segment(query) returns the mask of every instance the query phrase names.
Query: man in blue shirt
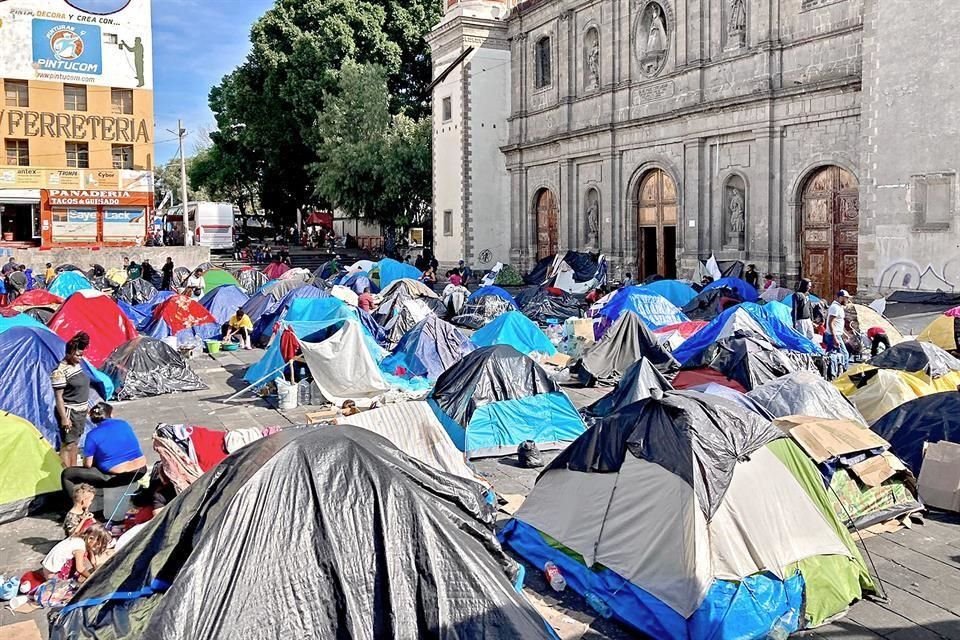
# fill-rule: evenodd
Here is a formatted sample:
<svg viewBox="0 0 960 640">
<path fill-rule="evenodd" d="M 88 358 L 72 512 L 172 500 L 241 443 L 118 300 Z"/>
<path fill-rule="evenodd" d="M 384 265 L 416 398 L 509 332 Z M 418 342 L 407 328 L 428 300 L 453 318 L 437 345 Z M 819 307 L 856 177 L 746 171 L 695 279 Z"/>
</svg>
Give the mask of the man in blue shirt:
<svg viewBox="0 0 960 640">
<path fill-rule="evenodd" d="M 132 426 L 126 421 L 112 417 L 112 406 L 106 403 L 100 403 L 90 411 L 90 417 L 95 426 L 87 435 L 84 445 L 84 467 L 67 467 L 62 473 L 61 480 L 64 491 L 72 497 L 75 485 L 83 482 L 99 488 L 125 486 L 145 475 L 147 471 L 146 460 Z"/>
</svg>

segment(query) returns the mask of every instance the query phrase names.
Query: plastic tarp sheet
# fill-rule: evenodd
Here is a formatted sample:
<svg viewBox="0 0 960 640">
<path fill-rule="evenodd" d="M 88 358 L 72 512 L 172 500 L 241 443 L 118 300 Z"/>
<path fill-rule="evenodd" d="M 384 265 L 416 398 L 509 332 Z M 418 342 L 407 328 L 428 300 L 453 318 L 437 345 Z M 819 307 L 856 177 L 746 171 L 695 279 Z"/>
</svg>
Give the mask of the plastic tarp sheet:
<svg viewBox="0 0 960 640">
<path fill-rule="evenodd" d="M 65 300 L 75 293 L 82 290 L 94 288 L 88 279 L 78 272 L 72 271 L 66 271 L 59 274 L 48 287 L 48 292 Z"/>
<path fill-rule="evenodd" d="M 3 413 L 0 417 L 0 525 L 23 517 L 35 510 L 41 508 L 45 498 L 61 491 L 60 478 L 63 468 L 58 455 L 47 440 L 41 437 L 34 425 L 13 414 Z"/>
<path fill-rule="evenodd" d="M 49 323 L 49 328 L 67 342 L 80 332 L 86 332 L 90 338 L 90 344 L 84 356 L 95 366 L 100 366 L 118 346 L 133 339 L 139 335 L 132 321 L 122 312 L 113 299 L 105 295 L 82 292 L 70 297 L 60 308 Z"/>
<path fill-rule="evenodd" d="M 772 421 L 776 418 L 761 405 L 753 400 L 746 394 L 721 384 L 711 382 L 701 385 L 690 387 L 690 390 L 723 398 L 755 413 L 764 419 Z"/>
<path fill-rule="evenodd" d="M 655 366 L 645 358 L 641 358 L 630 366 L 612 391 L 583 410 L 584 415 L 596 417 L 605 417 L 621 410 L 632 404 L 651 397 L 652 390 L 667 391 L 673 390 L 671 384 Z"/>
<path fill-rule="evenodd" d="M 405 279 L 392 282 L 380 295 L 380 303 L 373 315 L 374 319 L 382 325 L 386 326 L 393 318 L 401 313 L 406 303 L 416 301 L 426 306 L 429 311 L 440 316 L 445 315 L 446 309 L 438 294 L 421 282 Z"/>
<path fill-rule="evenodd" d="M 897 291 L 885 297 L 890 302 L 909 304 L 926 304 L 942 306 L 954 306 L 960 304 L 960 293 L 951 293 L 940 291 L 933 292 L 917 291 Z"/>
<path fill-rule="evenodd" d="M 590 386 L 594 384 L 616 384 L 631 365 L 642 358 L 654 365 L 664 374 L 669 375 L 680 369 L 679 365 L 668 350 L 662 346 L 636 315 L 628 312 L 622 315 L 604 335 L 601 340 L 588 347 L 580 359 L 570 367 L 571 373 L 577 376 L 581 383 Z"/>
<path fill-rule="evenodd" d="M 768 421 L 725 399 L 689 391 L 667 392 L 660 400 L 651 398 L 628 407 L 603 419 L 553 461 L 548 469 L 567 469 L 575 471 L 609 473 L 619 471 L 627 451 L 636 457 L 659 465 L 679 477 L 693 488 L 698 503 L 709 521 L 719 507 L 730 484 L 737 461 L 769 443 L 786 435 Z"/>
<path fill-rule="evenodd" d="M 156 339 L 161 339 L 168 336 L 199 336 L 205 325 L 219 328 L 214 316 L 196 300 L 182 295 L 174 295 L 155 307 L 152 318 L 148 326 L 143 330 L 144 334 Z"/>
<path fill-rule="evenodd" d="M 748 391 L 768 382 L 797 371 L 797 367 L 783 351 L 775 347 L 764 338 L 749 331 L 739 330 L 729 337 L 720 340 L 705 351 L 698 365 L 710 367 L 736 382 Z"/>
<path fill-rule="evenodd" d="M 697 296 L 697 292 L 693 287 L 686 283 L 677 280 L 663 279 L 645 285 L 641 287 L 642 290 L 648 292 L 664 297 L 674 305 L 681 309 Z"/>
<path fill-rule="evenodd" d="M 270 278 L 265 274 L 257 269 L 248 268 L 236 270 L 232 273 L 238 284 L 248 295 L 253 295 L 269 282 Z"/>
<path fill-rule="evenodd" d="M 921 372 L 933 378 L 943 376 L 955 371 L 960 371 L 960 361 L 938 346 L 930 343 L 912 340 L 895 345 L 885 350 L 869 361 L 870 365 L 878 368 L 899 370 L 914 373 Z"/>
<path fill-rule="evenodd" d="M 549 356 L 556 354 L 556 348 L 543 332 L 530 320 L 519 311 L 511 311 L 500 316 L 476 332 L 471 338 L 472 342 L 479 347 L 487 347 L 497 345 L 509 345 L 524 354 L 541 353 Z"/>
<path fill-rule="evenodd" d="M 534 361 L 512 347 L 502 345 L 479 349 L 467 355 L 441 375 L 430 397 L 442 412 L 454 422 L 462 426 L 469 424 L 475 411 L 480 407 L 491 403 L 528 397 L 560 390 L 556 382 Z"/>
<path fill-rule="evenodd" d="M 64 302 L 64 299 L 45 290 L 41 289 L 34 289 L 28 291 L 17 297 L 15 301 L 9 306 L 16 310 L 21 311 L 25 308 L 36 307 L 48 307 L 55 308 Z"/>
<path fill-rule="evenodd" d="M 208 388 L 177 351 L 163 342 L 147 337 L 139 337 L 119 347 L 105 362 L 103 372 L 111 378 L 115 387 L 115 399 L 122 401 L 161 395 L 170 393 L 196 391 Z"/>
<path fill-rule="evenodd" d="M 0 409 L 14 414 L 31 422 L 52 445 L 59 447 L 58 420 L 55 411 L 55 395 L 50 383 L 50 375 L 64 357 L 66 342 L 46 329 L 23 327 L 14 327 L 0 334 Z M 110 398 L 115 390 L 109 379 L 84 360 L 82 365 L 91 382 L 92 388 L 103 398 Z"/>
<path fill-rule="evenodd" d="M 521 570 L 502 550 L 494 535 L 495 514 L 480 484 L 439 472 L 406 456 L 382 437 L 362 429 L 346 427 L 312 428 L 289 429 L 246 446 L 186 490 L 110 561 L 111 571 L 97 571 L 52 624 L 51 640 L 163 638 L 167 640 L 318 638 L 549 638 L 554 637 L 534 608 L 514 587 Z M 270 535 L 250 535 L 268 530 Z"/>
<path fill-rule="evenodd" d="M 147 303 L 156 296 L 157 292 L 156 288 L 149 282 L 142 278 L 137 278 L 132 280 L 128 280 L 121 286 L 116 291 L 114 295 L 118 301 L 122 300 L 132 305 L 137 305 Z"/>
<path fill-rule="evenodd" d="M 766 383 L 751 390 L 747 396 L 762 406 L 776 418 L 794 415 L 818 417 L 828 419 L 847 420 L 866 425 L 867 421 L 846 397 L 834 386 L 815 373 L 807 371 L 798 371 Z"/>
<path fill-rule="evenodd" d="M 378 283 L 382 290 L 395 281 L 406 278 L 416 280 L 420 278 L 422 274 L 416 267 L 388 258 L 384 258 L 377 263 L 377 268 L 379 275 Z"/>
<path fill-rule="evenodd" d="M 434 316 L 428 316 L 404 335 L 391 354 L 381 364 L 382 368 L 397 375 L 404 375 L 399 371 L 403 369 L 406 375 L 425 377 L 434 381 L 445 371 L 458 362 L 475 348 L 472 342 L 454 326 Z"/>
<path fill-rule="evenodd" d="M 244 311 L 255 324 L 264 314 L 274 311 L 284 297 L 293 290 L 308 285 L 296 280 L 270 282 L 259 291 L 253 295 L 244 307 Z"/>
<path fill-rule="evenodd" d="M 231 317 L 249 301 L 249 297 L 245 291 L 236 285 L 223 285 L 208 291 L 199 302 L 216 320 L 216 324 L 203 325 L 197 330 L 200 337 L 206 339 L 216 339 L 220 337 L 222 326 L 228 322 Z"/>
<path fill-rule="evenodd" d="M 481 328 L 494 319 L 503 314 L 516 309 L 516 305 L 512 301 L 495 294 L 491 294 L 473 298 L 475 300 L 466 302 L 458 315 L 451 318 L 454 324 L 476 330 Z"/>
<path fill-rule="evenodd" d="M 263 314 L 254 322 L 254 328 L 252 334 L 252 341 L 259 346 L 265 346 L 274 333 L 274 327 L 279 321 L 284 319 L 294 301 L 303 299 L 312 300 L 331 297 L 330 294 L 316 287 L 308 285 L 294 289 L 287 293 L 270 311 Z"/>
<path fill-rule="evenodd" d="M 722 288 L 701 292 L 685 306 L 681 309 L 690 320 L 701 321 L 712 321 L 725 310 L 742 302 L 738 294 L 730 289 Z"/>
<path fill-rule="evenodd" d="M 21 313 L 8 317 L 0 317 L 0 333 L 16 327 L 26 327 L 40 329 L 46 331 L 50 330 L 37 319 L 28 314 Z"/>
<path fill-rule="evenodd" d="M 303 298 L 293 300 L 283 320 L 287 322 L 321 322 L 333 319 L 357 319 L 377 344 L 386 344 L 386 335 L 382 327 L 365 311 L 349 305 L 334 297 L 321 297 L 319 298 Z"/>
<path fill-rule="evenodd" d="M 644 287 L 632 286 L 619 290 L 600 311 L 598 315 L 604 318 L 611 323 L 618 319 L 624 312 L 631 311 L 641 318 L 648 328 L 653 329 L 663 326 L 687 322 L 688 318 L 684 315 L 678 307 L 662 296 L 645 291 Z"/>
<path fill-rule="evenodd" d="M 717 289 L 729 289 L 735 291 L 739 298 L 745 302 L 756 302 L 760 299 L 757 290 L 745 281 L 737 277 L 724 277 L 708 284 L 703 288 L 702 292 L 708 292 Z"/>
<path fill-rule="evenodd" d="M 278 279 L 291 269 L 290 267 L 278 261 L 274 261 L 267 265 L 262 271 L 271 279 Z"/>
<path fill-rule="evenodd" d="M 517 302 L 521 309 L 523 314 L 531 320 L 539 324 L 546 324 L 551 320 L 562 322 L 570 318 L 577 318 L 583 315 L 579 302 L 574 296 L 564 291 L 539 289 L 521 304 L 519 300 Z"/>
<path fill-rule="evenodd" d="M 517 308 L 513 297 L 505 290 L 497 286 L 487 286 L 479 288 L 468 297 L 467 302 L 474 302 L 485 296 L 495 296 L 500 298 L 509 303 L 513 308 Z"/>
<path fill-rule="evenodd" d="M 922 463 L 925 444 L 946 441 L 960 444 L 960 393 L 954 391 L 938 393 L 915 399 L 896 407 L 872 425 L 872 430 L 890 443 L 891 449 L 915 474 L 919 474 Z"/>
<path fill-rule="evenodd" d="M 766 337 L 775 346 L 793 351 L 814 355 L 822 354 L 821 348 L 797 332 L 791 327 L 764 312 L 761 305 L 750 303 L 744 303 L 728 309 L 718 316 L 705 327 L 685 341 L 674 353 L 674 357 L 683 365 L 696 359 L 712 344 L 723 338 L 731 336 L 737 329 L 747 329 Z"/>
</svg>

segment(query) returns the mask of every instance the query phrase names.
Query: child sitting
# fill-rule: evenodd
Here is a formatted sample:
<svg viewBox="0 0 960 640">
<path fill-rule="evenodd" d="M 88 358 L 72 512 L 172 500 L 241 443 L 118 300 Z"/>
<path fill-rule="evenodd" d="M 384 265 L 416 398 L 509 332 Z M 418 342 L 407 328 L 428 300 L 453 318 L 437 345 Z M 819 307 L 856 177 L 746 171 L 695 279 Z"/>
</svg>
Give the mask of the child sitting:
<svg viewBox="0 0 960 640">
<path fill-rule="evenodd" d="M 78 578 L 81 583 L 90 577 L 98 562 L 98 558 L 104 554 L 112 540 L 111 536 L 103 526 L 98 524 L 91 524 L 78 534 L 67 538 L 56 545 L 45 557 L 42 562 L 43 576 L 48 580 L 53 578 L 64 579 Z"/>
<path fill-rule="evenodd" d="M 89 509 L 95 496 L 95 490 L 92 485 L 85 483 L 81 483 L 75 487 L 73 494 L 73 506 L 66 515 L 63 525 L 66 537 L 70 537 L 77 534 L 85 523 L 89 521 L 94 521 L 94 518 Z"/>
</svg>

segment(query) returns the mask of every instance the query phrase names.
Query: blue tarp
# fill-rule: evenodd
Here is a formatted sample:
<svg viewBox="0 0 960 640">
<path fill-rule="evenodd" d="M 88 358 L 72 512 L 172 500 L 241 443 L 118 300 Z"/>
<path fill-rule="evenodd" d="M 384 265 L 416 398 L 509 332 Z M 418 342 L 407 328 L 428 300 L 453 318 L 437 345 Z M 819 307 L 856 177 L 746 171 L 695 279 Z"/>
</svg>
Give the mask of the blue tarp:
<svg viewBox="0 0 960 640">
<path fill-rule="evenodd" d="M 16 327 L 27 327 L 47 330 L 51 331 L 38 320 L 28 314 L 20 313 L 11 317 L 0 317 L 0 334 Z"/>
<path fill-rule="evenodd" d="M 473 343 L 479 347 L 486 347 L 496 345 L 509 345 L 525 355 L 535 352 L 551 355 L 556 354 L 556 348 L 538 326 L 519 311 L 511 311 L 500 316 L 476 332 L 471 338 Z"/>
<path fill-rule="evenodd" d="M 261 315 L 259 319 L 254 322 L 254 329 L 252 333 L 252 341 L 256 344 L 264 344 L 273 334 L 274 326 L 276 322 L 284 318 L 290 306 L 294 301 L 304 299 L 312 300 L 330 297 L 330 294 L 314 286 L 305 286 L 294 289 L 286 294 L 273 309 Z"/>
<path fill-rule="evenodd" d="M 217 320 L 217 325 L 204 325 L 199 331 L 201 337 L 205 339 L 217 339 L 221 337 L 222 326 L 228 321 L 230 317 L 236 314 L 237 309 L 242 308 L 249 300 L 249 296 L 240 288 L 234 285 L 222 285 L 211 290 L 200 300 L 200 304 L 210 312 Z"/>
<path fill-rule="evenodd" d="M 346 275 L 342 278 L 339 284 L 352 290 L 359 295 L 363 292 L 365 288 L 369 288 L 372 293 L 377 293 L 381 290 L 371 280 L 368 273 L 364 272 L 357 272 L 352 274 Z"/>
<path fill-rule="evenodd" d="M 416 267 L 388 258 L 383 258 L 377 265 L 379 272 L 379 280 L 380 290 L 384 289 L 391 283 L 397 280 L 408 278 L 415 280 L 419 280 L 422 274 Z"/>
<path fill-rule="evenodd" d="M 486 286 L 478 289 L 467 298 L 467 302 L 471 302 L 481 297 L 488 295 L 494 295 L 508 301 L 516 310 L 517 306 L 512 296 L 505 290 L 497 286 Z"/>
<path fill-rule="evenodd" d="M 407 371 L 407 375 L 415 377 L 425 377 L 435 381 L 441 374 L 465 355 L 474 349 L 473 343 L 457 328 L 432 315 L 420 322 L 404 335 L 393 351 L 382 363 L 382 368 L 395 373 L 401 367 Z"/>
<path fill-rule="evenodd" d="M 571 589 L 584 596 L 590 592 L 607 604 L 617 619 L 648 637 L 660 640 L 739 640 L 768 637 L 770 631 L 780 623 L 784 632 L 789 634 L 797 630 L 803 609 L 805 585 L 802 575 L 796 572 L 784 581 L 769 573 L 754 574 L 741 582 L 715 580 L 698 609 L 687 619 L 654 596 L 607 568 L 588 568 L 575 558 L 548 544 L 536 529 L 516 519 L 511 519 L 500 535 L 500 539 L 536 567 L 543 567 L 548 560 L 556 564 Z"/>
<path fill-rule="evenodd" d="M 689 320 L 677 306 L 664 297 L 650 292 L 647 287 L 631 286 L 619 290 L 600 311 L 599 315 L 607 320 L 609 324 L 615 322 L 624 311 L 633 311 L 644 323 L 651 330 L 666 326 L 685 322 Z"/>
<path fill-rule="evenodd" d="M 727 336 L 721 334 L 724 328 L 733 315 L 739 313 L 746 313 L 759 324 L 766 338 L 777 347 L 809 354 L 821 354 L 822 350 L 814 343 L 777 318 L 774 314 L 755 303 L 743 303 L 728 309 L 712 320 L 709 324 L 685 341 L 674 353 L 674 357 L 683 365 L 700 357 L 704 350 L 719 339 Z"/>
<path fill-rule="evenodd" d="M 55 448 L 60 445 L 58 423 L 55 412 L 55 397 L 50 382 L 50 374 L 64 357 L 66 343 L 54 333 L 44 328 L 21 326 L 10 328 L 0 334 L 0 409 L 14 414 L 31 422 Z M 108 377 L 84 360 L 82 366 L 91 380 L 92 387 L 103 399 L 110 399 L 115 387 Z"/>
<path fill-rule="evenodd" d="M 358 319 L 363 327 L 374 339 L 378 344 L 386 344 L 386 335 L 383 329 L 373 318 L 369 313 L 351 306 L 334 297 L 312 299 L 299 299 L 293 301 L 284 318 L 288 322 L 306 322 L 325 321 L 333 319 Z"/>
<path fill-rule="evenodd" d="M 80 273 L 72 271 L 67 271 L 58 275 L 53 282 L 48 288 L 49 292 L 66 300 L 71 295 L 81 290 L 94 288 L 89 281 Z"/>
<path fill-rule="evenodd" d="M 781 303 L 788 306 L 792 311 L 794 294 L 790 294 L 781 301 Z M 808 298 L 811 304 L 814 305 L 819 303 L 823 300 L 811 293 L 808 293 Z"/>
<path fill-rule="evenodd" d="M 681 281 L 665 279 L 653 282 L 642 286 L 641 290 L 659 295 L 665 298 L 679 308 L 683 307 L 696 297 L 697 293 L 693 287 Z"/>
<path fill-rule="evenodd" d="M 726 288 L 734 290 L 744 302 L 755 302 L 759 299 L 759 295 L 756 289 L 745 281 L 739 278 L 731 277 L 727 277 L 715 281 L 704 287 L 703 292 L 721 288 Z"/>
<path fill-rule="evenodd" d="M 792 307 L 776 301 L 772 301 L 761 306 L 761 311 L 767 318 L 775 318 L 787 326 L 793 326 Z"/>
</svg>

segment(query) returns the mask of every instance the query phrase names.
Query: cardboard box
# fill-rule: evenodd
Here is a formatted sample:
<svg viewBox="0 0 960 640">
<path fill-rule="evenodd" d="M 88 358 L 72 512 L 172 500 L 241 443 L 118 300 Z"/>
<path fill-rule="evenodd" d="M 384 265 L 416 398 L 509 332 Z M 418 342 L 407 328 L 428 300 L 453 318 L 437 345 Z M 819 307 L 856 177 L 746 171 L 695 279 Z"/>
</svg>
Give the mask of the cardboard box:
<svg viewBox="0 0 960 640">
<path fill-rule="evenodd" d="M 948 442 L 942 441 L 927 445 L 921 470 L 918 481 L 920 497 L 927 506 L 952 511 L 960 511 L 960 445 Z"/>
</svg>

